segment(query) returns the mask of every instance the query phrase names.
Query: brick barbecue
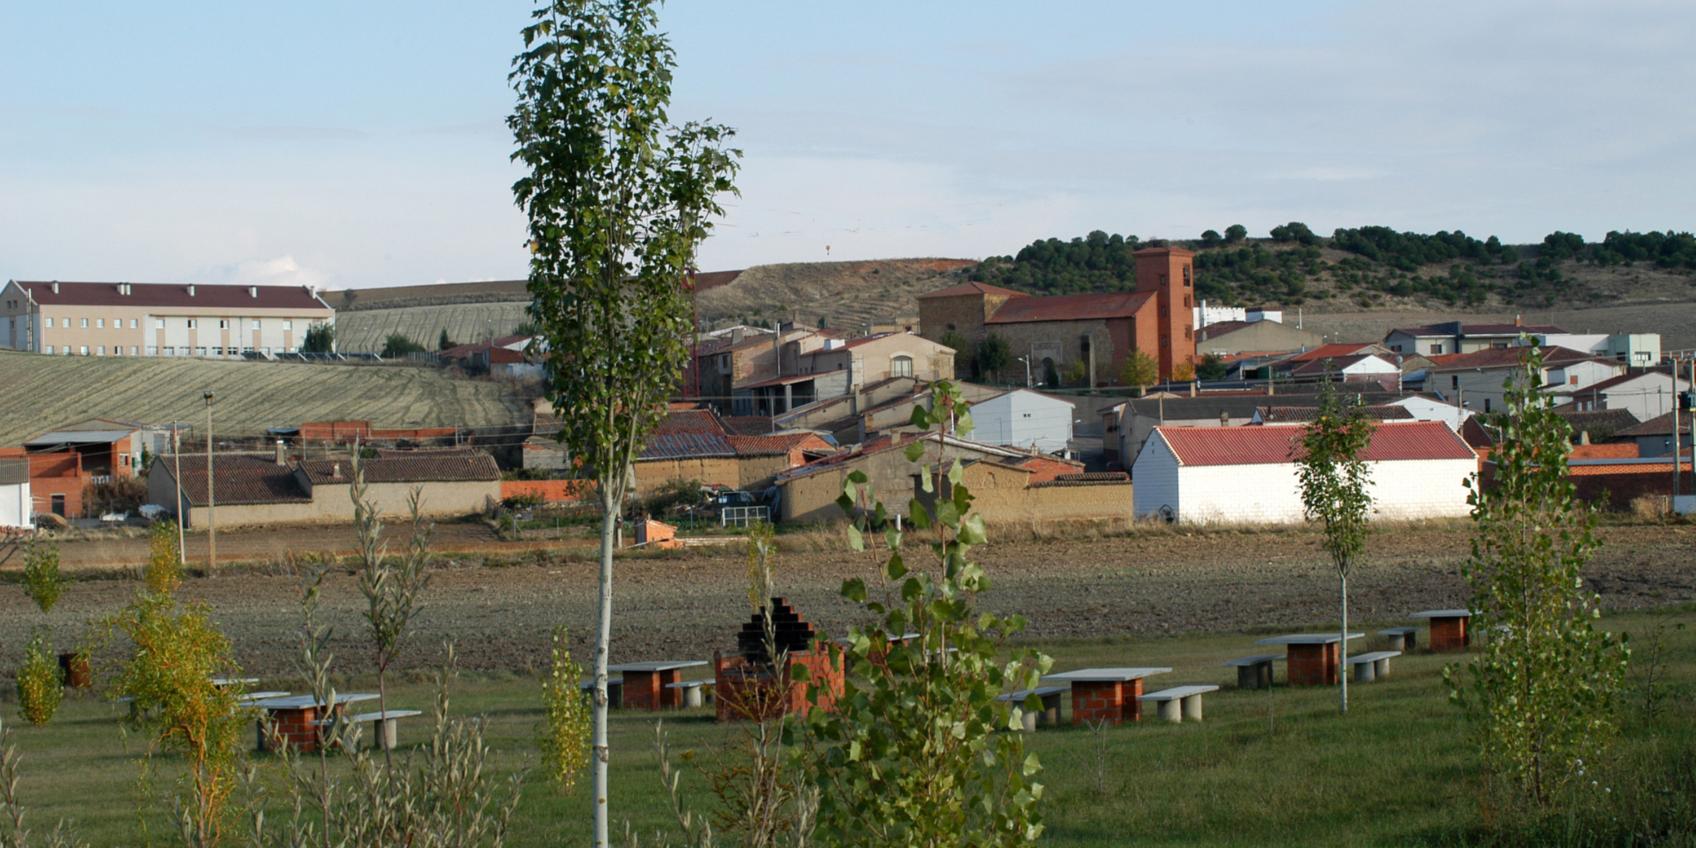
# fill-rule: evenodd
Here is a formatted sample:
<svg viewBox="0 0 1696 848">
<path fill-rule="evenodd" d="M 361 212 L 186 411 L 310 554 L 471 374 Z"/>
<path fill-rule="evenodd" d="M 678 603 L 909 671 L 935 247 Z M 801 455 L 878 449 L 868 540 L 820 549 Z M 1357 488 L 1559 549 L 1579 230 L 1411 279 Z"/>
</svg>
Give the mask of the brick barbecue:
<svg viewBox="0 0 1696 848">
<path fill-rule="evenodd" d="M 841 650 L 818 641 L 816 630 L 781 597 L 772 598 L 770 604 L 751 616 L 737 634 L 737 655 L 714 654 L 716 715 L 720 722 L 746 719 L 763 720 L 791 713 L 804 716 L 812 707 L 831 709 L 843 690 L 844 662 Z M 783 659 L 782 669 L 777 667 L 767 643 L 766 617 L 769 613 L 776 651 Z M 793 680 L 792 668 L 806 667 L 810 682 Z M 821 689 L 814 702 L 808 699 L 809 684 Z"/>
</svg>

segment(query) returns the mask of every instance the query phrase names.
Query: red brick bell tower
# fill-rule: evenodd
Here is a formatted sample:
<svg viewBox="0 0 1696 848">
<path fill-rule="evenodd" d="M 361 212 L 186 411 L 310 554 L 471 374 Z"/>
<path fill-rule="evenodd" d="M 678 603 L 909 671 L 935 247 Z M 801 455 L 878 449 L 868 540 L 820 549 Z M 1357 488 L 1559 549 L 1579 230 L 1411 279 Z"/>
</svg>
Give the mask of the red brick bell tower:
<svg viewBox="0 0 1696 848">
<path fill-rule="evenodd" d="M 1154 293 L 1150 303 L 1156 306 L 1156 356 L 1161 380 L 1170 381 L 1179 367 L 1192 376 L 1195 362 L 1195 344 L 1193 324 L 1194 291 L 1193 252 L 1181 248 L 1151 247 L 1134 252 L 1136 291 Z M 1138 349 L 1145 349 L 1142 340 L 1137 340 Z"/>
</svg>

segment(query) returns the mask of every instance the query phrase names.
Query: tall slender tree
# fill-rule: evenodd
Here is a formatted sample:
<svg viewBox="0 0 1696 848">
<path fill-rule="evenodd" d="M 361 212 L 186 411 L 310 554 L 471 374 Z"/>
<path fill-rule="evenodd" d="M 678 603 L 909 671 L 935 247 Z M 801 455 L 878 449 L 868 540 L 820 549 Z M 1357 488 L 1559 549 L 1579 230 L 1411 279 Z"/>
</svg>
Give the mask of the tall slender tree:
<svg viewBox="0 0 1696 848">
<path fill-rule="evenodd" d="M 634 458 L 661 415 L 686 361 L 690 322 L 690 274 L 697 249 L 722 211 L 715 198 L 733 188 L 740 152 L 727 146 L 733 130 L 713 123 L 672 124 L 667 117 L 675 54 L 658 26 L 657 0 L 554 0 L 535 9 L 509 77 L 518 99 L 508 123 L 518 146 L 512 156 L 529 170 L 513 187 L 516 201 L 529 217 L 531 316 L 539 332 L 531 352 L 544 358 L 549 374 L 549 391 L 561 422 L 560 438 L 576 459 L 594 471 L 603 514 L 595 658 L 593 735 L 594 846 L 606 846 L 608 838 L 607 670 L 612 614 L 613 552 Z"/>
<path fill-rule="evenodd" d="M 1308 520 L 1321 522 L 1323 531 L 1322 546 L 1331 559 L 1338 575 L 1341 616 L 1339 710 L 1344 715 L 1348 710 L 1348 677 L 1346 670 L 1348 643 L 1348 579 L 1353 566 L 1364 550 L 1372 503 L 1369 491 L 1370 471 L 1362 457 L 1372 438 L 1372 425 L 1357 405 L 1344 405 L 1331 383 L 1323 385 L 1320 412 L 1306 430 L 1298 449 L 1298 472 L 1302 499 Z"/>
</svg>

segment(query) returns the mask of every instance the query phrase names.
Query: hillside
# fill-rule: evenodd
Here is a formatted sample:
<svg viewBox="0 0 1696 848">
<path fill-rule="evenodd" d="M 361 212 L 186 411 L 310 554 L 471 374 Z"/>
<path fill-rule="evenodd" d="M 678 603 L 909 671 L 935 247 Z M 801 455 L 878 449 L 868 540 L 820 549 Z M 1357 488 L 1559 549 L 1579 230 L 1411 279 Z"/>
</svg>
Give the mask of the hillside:
<svg viewBox="0 0 1696 848">
<path fill-rule="evenodd" d="M 446 330 L 451 340 L 457 343 L 480 341 L 509 334 L 515 328 L 529 320 L 527 313 L 528 300 L 482 301 L 463 302 L 448 300 L 432 305 L 412 305 L 339 311 L 336 318 L 337 349 L 346 352 L 381 352 L 388 334 L 399 333 L 433 350 L 437 349 L 441 333 Z"/>
<path fill-rule="evenodd" d="M 410 367 L 231 362 L 190 359 L 69 357 L 0 352 L 0 396 L 9 399 L 0 406 L 0 445 L 15 444 L 53 426 L 98 416 L 156 422 L 204 420 L 203 390 L 216 393 L 215 428 L 236 435 L 259 435 L 270 427 L 293 425 L 307 420 L 366 419 L 383 426 L 458 424 L 475 427 L 528 421 L 529 404 L 504 383 L 449 378 L 435 369 Z"/>
</svg>

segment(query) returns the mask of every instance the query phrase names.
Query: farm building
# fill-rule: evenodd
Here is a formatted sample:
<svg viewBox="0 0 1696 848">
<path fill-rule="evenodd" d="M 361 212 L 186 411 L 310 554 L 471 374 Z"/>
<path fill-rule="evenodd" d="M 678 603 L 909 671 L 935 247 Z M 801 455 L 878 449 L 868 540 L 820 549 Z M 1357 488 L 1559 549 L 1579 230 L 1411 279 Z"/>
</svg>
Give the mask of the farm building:
<svg viewBox="0 0 1696 848">
<path fill-rule="evenodd" d="M 648 439 L 633 466 L 634 492 L 639 496 L 648 496 L 672 481 L 690 481 L 742 490 L 764 489 L 772 484 L 773 476 L 833 451 L 834 446 L 815 433 L 804 431 L 748 436 L 731 433 L 714 410 L 702 408 L 672 409 Z"/>
<path fill-rule="evenodd" d="M 1067 450 L 1073 436 L 1075 408 L 1071 401 L 1025 389 L 1014 389 L 974 403 L 970 407 L 973 429 L 969 437 L 980 443 L 1034 450 L 1043 453 L 1061 453 Z"/>
<path fill-rule="evenodd" d="M 1323 345 L 1323 337 L 1319 334 L 1276 321 L 1259 321 L 1233 320 L 1214 323 L 1210 322 L 1196 329 L 1198 355 L 1234 356 L 1249 353 L 1267 353 L 1304 350 Z"/>
<path fill-rule="evenodd" d="M 993 527 L 1036 526 L 1055 521 L 1127 521 L 1132 515 L 1131 481 L 1124 472 L 1084 473 L 1079 465 L 1038 456 L 1013 461 L 985 458 L 963 462 L 961 481 L 973 495 L 972 510 Z M 934 512 L 937 493 L 950 491 L 945 479 L 934 481 L 929 492 L 915 482 L 913 498 Z"/>
<path fill-rule="evenodd" d="M 1288 523 L 1304 521 L 1295 459 L 1305 427 L 1294 425 L 1266 425 L 1243 427 L 1157 427 L 1135 460 L 1135 515 L 1187 522 Z M 1371 475 L 1371 490 L 1376 518 L 1396 520 L 1468 515 L 1464 481 L 1477 472 L 1477 455 L 1451 428 L 1439 422 L 1416 422 L 1376 427 L 1364 456 Z"/>
<path fill-rule="evenodd" d="M 819 401 L 858 393 L 861 387 L 895 378 L 915 378 L 922 381 L 953 379 L 955 350 L 912 333 L 882 333 L 846 340 L 813 336 L 784 342 L 779 351 L 777 376 L 755 382 L 737 383 L 733 390 L 732 410 L 737 415 L 780 415 Z"/>
<path fill-rule="evenodd" d="M 893 434 L 880 437 L 855 449 L 841 452 L 780 473 L 775 481 L 779 491 L 776 513 L 784 523 L 822 523 L 842 519 L 842 513 L 836 503 L 848 474 L 856 470 L 865 472 L 876 496 L 894 512 L 905 514 L 908 501 L 913 497 L 917 465 L 907 459 L 902 448 L 916 439 L 923 439 L 925 447 L 921 462 L 934 465 L 944 453 L 963 462 L 987 459 L 1010 464 L 1029 462 L 1056 463 L 1068 474 L 1083 471 L 1081 464 L 1045 457 L 1036 457 L 1024 452 L 931 433 L 923 436 Z"/>
<path fill-rule="evenodd" d="M 212 507 L 221 526 L 245 526 L 351 520 L 350 489 L 354 473 L 350 459 L 289 460 L 280 447 L 274 454 L 222 454 L 214 457 L 210 485 L 205 455 L 162 456 L 148 474 L 148 499 L 176 515 L 186 512 L 185 527 L 205 526 Z M 407 515 L 408 499 L 414 490 L 419 491 L 421 511 L 430 518 L 475 514 L 501 498 L 500 474 L 493 457 L 479 450 L 424 450 L 416 451 L 378 451 L 378 456 L 360 461 L 369 499 L 374 501 L 381 516 Z M 179 486 L 176 476 L 179 461 L 182 482 Z"/>
<path fill-rule="evenodd" d="M 31 519 L 34 512 L 30 489 L 30 466 L 27 459 L 15 458 L 11 459 L 0 459 L 0 530 L 11 528 L 25 528 L 31 526 Z"/>
<path fill-rule="evenodd" d="M 1390 351 L 1405 354 L 1434 355 L 1451 355 L 1506 348 L 1517 344 L 1522 335 L 1536 337 L 1564 334 L 1564 330 L 1556 326 L 1495 323 L 1463 323 L 1459 320 L 1412 327 L 1392 329 L 1385 337 L 1384 344 Z"/>
</svg>

